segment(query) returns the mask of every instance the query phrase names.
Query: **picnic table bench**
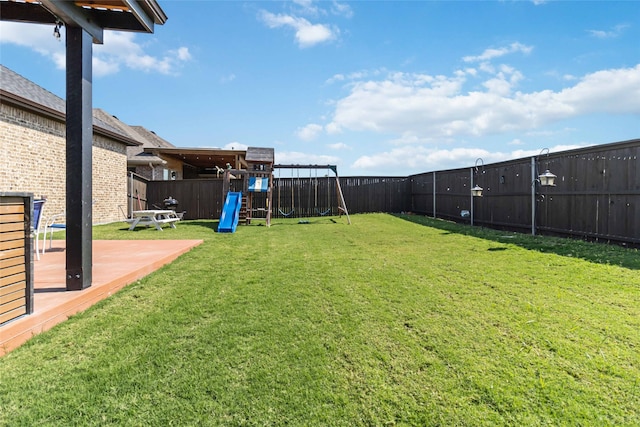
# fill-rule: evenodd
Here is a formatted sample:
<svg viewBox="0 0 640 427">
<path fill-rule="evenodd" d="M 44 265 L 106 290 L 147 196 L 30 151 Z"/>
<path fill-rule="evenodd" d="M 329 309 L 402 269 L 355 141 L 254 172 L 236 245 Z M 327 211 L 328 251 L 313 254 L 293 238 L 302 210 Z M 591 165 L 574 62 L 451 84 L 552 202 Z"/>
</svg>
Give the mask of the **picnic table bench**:
<svg viewBox="0 0 640 427">
<path fill-rule="evenodd" d="M 162 225 L 169 224 L 172 228 L 176 228 L 174 223 L 181 220 L 174 210 L 140 210 L 132 212 L 132 217 L 126 221 L 130 223 L 129 232 L 139 226 L 147 226 L 153 225 L 157 230 L 162 231 Z"/>
</svg>

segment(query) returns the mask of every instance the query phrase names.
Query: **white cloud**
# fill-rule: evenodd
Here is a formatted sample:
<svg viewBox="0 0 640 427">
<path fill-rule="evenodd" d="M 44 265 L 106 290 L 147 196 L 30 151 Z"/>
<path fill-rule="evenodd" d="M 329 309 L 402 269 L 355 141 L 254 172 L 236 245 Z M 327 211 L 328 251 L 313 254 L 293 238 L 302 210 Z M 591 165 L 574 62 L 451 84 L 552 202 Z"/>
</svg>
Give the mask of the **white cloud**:
<svg viewBox="0 0 640 427">
<path fill-rule="evenodd" d="M 56 54 L 62 54 L 64 57 L 65 47 L 64 38 L 65 30 L 63 26 L 60 30 L 62 37 L 59 39 L 54 37 L 53 34 L 54 25 L 44 25 L 5 21 L 0 21 L 0 44 L 5 43 L 15 44 L 19 46 L 27 47 L 40 54 L 52 58 Z"/>
<path fill-rule="evenodd" d="M 293 0 L 292 3 L 293 3 L 299 7 L 300 14 L 301 13 L 303 13 L 309 15 L 316 15 L 319 13 L 319 9 L 313 4 L 313 0 Z"/>
<path fill-rule="evenodd" d="M 309 164 L 338 164 L 340 159 L 334 156 L 306 153 L 291 151 L 283 151 L 277 150 L 275 154 L 275 164 L 296 164 L 300 165 Z"/>
<path fill-rule="evenodd" d="M 330 85 L 336 82 L 345 80 L 345 76 L 342 74 L 335 74 L 330 78 L 325 81 L 325 84 Z"/>
<path fill-rule="evenodd" d="M 332 15 L 341 16 L 346 18 L 350 18 L 353 16 L 353 12 L 351 8 L 348 4 L 339 2 L 334 0 L 331 3 L 328 10 L 324 8 L 318 7 L 318 4 L 326 5 L 326 2 L 320 2 L 312 0 L 293 0 L 292 2 L 297 8 L 293 8 L 297 13 L 311 16 L 328 15 L 330 12 Z"/>
<path fill-rule="evenodd" d="M 191 59 L 192 58 L 188 48 L 186 47 L 181 47 L 175 51 L 169 51 L 171 52 L 175 52 L 177 58 L 182 61 L 187 61 Z"/>
<path fill-rule="evenodd" d="M 337 123 L 336 122 L 332 122 L 328 124 L 325 127 L 326 132 L 331 135 L 336 134 L 338 134 L 342 132 L 341 126 Z"/>
<path fill-rule="evenodd" d="M 404 175 L 407 169 L 424 171 L 443 170 L 464 167 L 474 167 L 478 158 L 482 159 L 482 164 L 486 165 L 507 160 L 540 155 L 541 149 L 531 150 L 516 150 L 509 152 L 493 152 L 480 148 L 465 148 L 441 149 L 422 146 L 403 146 L 384 152 L 358 158 L 351 166 L 355 169 L 378 171 L 383 175 Z M 550 148 L 548 152 L 564 151 L 584 147 L 577 145 L 559 145 Z"/>
<path fill-rule="evenodd" d="M 334 0 L 332 3 L 331 8 L 332 14 L 342 16 L 350 19 L 353 15 L 353 11 L 349 5 L 345 3 L 338 3 L 340 2 Z"/>
<path fill-rule="evenodd" d="M 481 62 L 486 61 L 509 54 L 518 52 L 528 54 L 533 50 L 533 47 L 524 45 L 518 42 L 514 42 L 508 46 L 499 48 L 493 48 L 487 49 L 481 54 L 477 56 L 467 56 L 463 57 L 463 61 L 468 62 Z"/>
<path fill-rule="evenodd" d="M 154 72 L 171 75 L 176 74 L 180 66 L 192 58 L 187 47 L 181 47 L 157 56 L 146 53 L 142 45 L 136 42 L 136 34 L 114 31 L 104 31 L 104 45 L 93 45 L 93 76 L 102 76 L 119 72 L 123 68 L 127 68 L 151 73 Z M 64 69 L 66 65 L 65 56 L 65 42 L 66 32 L 64 27 L 61 28 L 61 36 L 59 40 L 53 37 L 53 25 L 39 25 L 1 21 L 0 26 L 0 43 L 11 43 L 26 47 L 50 59 L 58 69 Z"/>
<path fill-rule="evenodd" d="M 326 42 L 335 39 L 339 33 L 339 29 L 333 29 L 327 25 L 319 24 L 313 24 L 304 18 L 282 14 L 275 14 L 262 10 L 259 18 L 270 28 L 290 27 L 295 30 L 295 38 L 298 45 L 302 48 L 310 47 L 320 43 Z"/>
<path fill-rule="evenodd" d="M 463 91 L 467 78 L 455 73 L 451 77 L 416 74 L 391 73 L 383 80 L 370 80 L 354 83 L 347 96 L 336 101 L 332 120 L 325 127 L 328 133 L 333 134 L 346 130 L 396 134 L 421 139 L 451 138 L 458 136 L 479 136 L 514 131 L 527 131 L 549 123 L 593 113 L 640 114 L 640 65 L 630 68 L 605 70 L 586 75 L 579 79 L 575 85 L 559 91 L 545 90 L 527 93 L 514 91 L 514 87 L 523 76 L 518 71 L 502 67 L 499 72 L 484 81 L 485 91 Z"/>
<path fill-rule="evenodd" d="M 594 37 L 602 39 L 615 38 L 621 35 L 624 30 L 630 26 L 627 24 L 618 24 L 613 29 L 609 30 L 588 30 L 589 33 Z"/>
<path fill-rule="evenodd" d="M 94 56 L 92 60 L 92 66 L 94 75 L 98 76 L 102 76 L 106 75 L 115 74 L 120 71 L 120 64 L 115 61 L 106 61 L 100 58 L 101 57 Z M 58 65 L 58 69 L 65 69 L 65 58 L 62 54 L 62 63 Z"/>
<path fill-rule="evenodd" d="M 504 160 L 513 159 L 537 156 L 544 156 L 548 151 L 544 148 L 539 149 L 525 150 L 514 150 L 509 157 Z M 549 148 L 549 153 L 565 151 L 570 150 L 586 147 L 593 144 L 586 144 L 582 145 L 574 144 L 568 145 L 557 145 Z"/>
<path fill-rule="evenodd" d="M 330 85 L 336 82 L 349 81 L 356 81 L 365 78 L 370 75 L 379 75 L 387 71 L 384 69 L 378 69 L 371 72 L 367 71 L 359 71 L 350 73 L 346 75 L 339 73 L 334 75 L 330 78 L 325 81 L 325 84 Z"/>
<path fill-rule="evenodd" d="M 106 31 L 104 35 L 104 44 L 94 46 L 94 53 L 95 57 L 107 62 L 116 63 L 131 69 L 147 72 L 156 72 L 169 75 L 176 74 L 180 66 L 191 58 L 188 48 L 184 47 L 167 51 L 163 56 L 153 56 L 146 53 L 141 45 L 136 42 L 136 35 L 130 32 Z M 103 69 L 93 70 L 97 75 L 106 74 Z"/>
<path fill-rule="evenodd" d="M 634 67 L 599 71 L 585 76 L 574 86 L 563 90 L 553 96 L 553 102 L 566 106 L 577 114 L 585 114 L 597 112 L 605 113 L 640 114 L 640 63 Z M 537 96 L 536 92 L 529 96 Z"/>
<path fill-rule="evenodd" d="M 310 141 L 316 139 L 318 135 L 322 132 L 323 128 L 321 125 L 311 123 L 301 128 L 296 131 L 296 135 L 302 140 L 306 141 Z"/>
<path fill-rule="evenodd" d="M 384 152 L 358 158 L 352 165 L 353 169 L 378 170 L 383 175 L 403 175 L 405 170 L 412 169 L 425 171 L 447 169 L 462 164 L 474 165 L 477 158 L 483 158 L 485 163 L 504 160 L 507 155 L 502 153 L 491 153 L 486 150 L 478 148 L 458 148 L 446 150 L 421 146 L 403 146 Z"/>
<path fill-rule="evenodd" d="M 340 143 L 328 144 L 327 147 L 333 150 L 337 150 L 335 151 L 342 150 L 347 150 L 351 148 L 346 144 L 341 142 Z"/>
<path fill-rule="evenodd" d="M 229 74 L 220 78 L 220 83 L 224 83 L 223 84 L 232 82 L 233 81 L 236 79 L 236 75 L 232 73 L 230 74 Z"/>
<path fill-rule="evenodd" d="M 509 95 L 513 86 L 517 85 L 517 83 L 523 79 L 522 73 L 506 65 L 499 66 L 500 71 L 496 74 L 495 78 L 487 80 L 482 85 L 487 88 L 489 92 L 504 96 Z"/>
</svg>

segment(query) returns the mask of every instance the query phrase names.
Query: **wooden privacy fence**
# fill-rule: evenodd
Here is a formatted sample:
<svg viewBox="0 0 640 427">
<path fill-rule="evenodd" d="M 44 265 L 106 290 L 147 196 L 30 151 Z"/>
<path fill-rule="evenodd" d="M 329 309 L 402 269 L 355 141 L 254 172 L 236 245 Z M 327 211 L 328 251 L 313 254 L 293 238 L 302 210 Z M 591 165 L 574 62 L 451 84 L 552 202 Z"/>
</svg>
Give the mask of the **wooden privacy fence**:
<svg viewBox="0 0 640 427">
<path fill-rule="evenodd" d="M 405 177 L 340 177 L 340 183 L 349 213 L 388 212 L 412 212 L 490 227 L 524 232 L 571 235 L 636 244 L 640 242 L 640 139 L 532 157 L 486 165 L 479 161 L 474 167 L 424 173 Z M 338 215 L 338 203 L 334 177 L 282 178 L 274 178 L 272 218 Z M 178 211 L 185 211 L 184 219 L 218 219 L 224 202 L 221 179 L 170 180 L 144 182 L 145 189 L 138 188 L 138 194 L 144 194 L 145 206 L 160 205 L 170 195 L 179 201 Z M 547 169 L 557 176 L 555 187 L 541 187 L 537 177 Z M 470 189 L 476 185 L 483 187 L 483 197 L 472 198 Z M 242 180 L 232 180 L 232 191 L 242 191 Z"/>
<path fill-rule="evenodd" d="M 222 209 L 222 180 L 204 179 L 197 179 L 193 180 L 153 181 L 148 182 L 147 191 L 147 196 L 150 207 L 158 206 L 163 208 L 163 200 L 170 196 L 174 198 L 178 201 L 177 211 L 181 212 L 185 212 L 184 219 L 218 219 Z M 232 186 L 232 191 L 237 191 Z"/>
<path fill-rule="evenodd" d="M 341 179 L 341 184 L 345 200 L 350 213 L 362 213 L 381 212 L 398 213 L 410 210 L 411 204 L 411 179 L 407 177 L 347 177 Z"/>
<path fill-rule="evenodd" d="M 338 215 L 339 194 L 337 190 L 335 177 L 320 177 L 316 178 L 275 178 L 273 189 L 273 218 L 291 217 L 295 218 L 330 215 Z"/>
<path fill-rule="evenodd" d="M 640 139 L 625 142 L 532 157 L 488 165 L 480 164 L 476 167 L 419 174 L 411 177 L 412 211 L 432 216 L 472 222 L 490 227 L 555 234 L 583 236 L 591 238 L 640 244 Z M 542 187 L 536 178 L 547 169 L 557 176 L 555 187 Z M 483 188 L 483 197 L 471 197 L 471 188 L 477 184 Z"/>
<path fill-rule="evenodd" d="M 126 208 L 121 206 L 119 208 L 124 217 L 126 211 L 126 217 L 130 219 L 132 211 L 148 209 L 147 200 L 147 188 L 149 180 L 132 172 L 129 172 L 127 182 L 127 204 Z"/>
<path fill-rule="evenodd" d="M 339 196 L 337 191 L 335 177 L 315 177 L 274 178 L 272 202 L 272 218 L 290 217 L 295 218 L 331 215 L 338 215 Z M 184 219 L 219 219 L 224 201 L 222 179 L 193 179 L 195 180 L 150 181 L 146 184 L 145 199 L 149 207 L 162 206 L 162 201 L 170 196 L 178 201 L 178 211 L 185 211 Z M 372 177 L 339 178 L 347 207 L 350 213 L 385 212 L 402 212 L 411 208 L 410 178 Z M 258 206 L 264 206 L 266 202 L 264 193 L 255 193 L 254 203 Z M 231 180 L 231 191 L 242 191 L 242 180 Z"/>
</svg>

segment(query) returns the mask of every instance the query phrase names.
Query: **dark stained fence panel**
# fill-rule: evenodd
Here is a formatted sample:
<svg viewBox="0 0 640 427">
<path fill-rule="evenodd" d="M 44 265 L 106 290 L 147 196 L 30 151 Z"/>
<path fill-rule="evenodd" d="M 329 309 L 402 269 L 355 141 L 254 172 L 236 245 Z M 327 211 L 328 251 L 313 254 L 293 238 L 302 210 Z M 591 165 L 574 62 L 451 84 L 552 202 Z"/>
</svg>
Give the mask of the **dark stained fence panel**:
<svg viewBox="0 0 640 427">
<path fill-rule="evenodd" d="M 163 201 L 170 196 L 174 198 L 178 201 L 177 212 L 184 212 L 184 219 L 215 219 L 219 218 L 223 203 L 222 186 L 222 179 L 196 179 L 191 180 L 153 181 L 149 182 L 147 192 L 150 207 L 157 207 L 164 208 Z"/>
<path fill-rule="evenodd" d="M 622 142 L 532 157 L 520 159 L 470 168 L 431 172 L 406 177 L 341 177 L 340 182 L 349 213 L 388 212 L 411 212 L 469 223 L 471 218 L 465 214 L 473 210 L 474 225 L 528 232 L 532 231 L 532 192 L 535 200 L 535 232 L 568 235 L 640 244 L 640 140 Z M 274 177 L 272 201 L 272 217 L 314 217 L 322 214 L 337 215 L 339 200 L 334 176 L 302 177 Z M 138 182 L 130 194 L 137 204 L 136 193 L 141 196 L 141 201 L 150 207 L 154 204 L 161 206 L 164 199 L 171 196 L 177 199 L 186 219 L 218 219 L 223 205 L 222 180 L 212 179 L 189 180 Z M 557 176 L 557 186 L 542 188 L 536 180 L 547 168 Z M 255 193 L 253 206 L 266 207 L 265 193 Z M 475 184 L 483 188 L 483 197 L 471 199 L 471 189 Z M 231 191 L 243 191 L 245 181 L 238 179 L 231 182 Z"/>
<path fill-rule="evenodd" d="M 474 199 L 475 207 L 475 217 L 474 222 L 479 225 L 493 226 L 497 228 L 505 228 L 523 231 L 530 229 L 531 225 L 531 192 L 532 188 L 531 167 L 529 159 L 516 162 L 507 162 L 479 168 L 474 174 L 474 184 L 483 187 L 483 197 Z"/>
<path fill-rule="evenodd" d="M 129 171 L 127 179 L 127 194 L 128 202 L 126 208 L 123 208 L 123 213 L 126 209 L 127 217 L 131 218 L 131 211 L 136 210 L 143 210 L 148 208 L 147 199 L 147 185 L 149 181 L 145 178 Z"/>
<path fill-rule="evenodd" d="M 427 215 L 435 216 L 434 207 L 434 193 L 433 189 L 434 179 L 434 173 L 437 177 L 437 173 L 432 172 L 428 173 L 422 174 L 411 177 L 411 190 L 412 198 L 410 211 Z"/>
<path fill-rule="evenodd" d="M 585 236 L 598 239 L 636 242 L 640 242 L 640 220 L 638 210 L 640 199 L 640 142 L 634 142 L 617 146 L 590 147 L 555 159 L 553 172 L 558 175 L 558 186 L 553 189 L 550 205 L 555 204 L 557 208 L 543 213 L 547 217 L 540 224 L 540 229 L 556 233 L 565 233 Z"/>
<path fill-rule="evenodd" d="M 469 168 L 464 170 L 442 171 L 437 172 L 436 179 L 436 204 L 437 216 L 449 219 L 457 220 L 466 222 L 470 219 L 462 213 L 470 212 L 471 206 L 470 200 L 471 190 L 470 181 L 471 183 Z"/>
<path fill-rule="evenodd" d="M 432 172 L 411 176 L 411 211 L 430 216 L 434 215 L 433 181 L 435 176 L 436 199 L 435 216 L 469 223 L 469 218 L 462 218 L 461 211 L 470 211 L 473 202 L 474 224 L 523 231 L 532 231 L 532 192 L 535 192 L 535 231 L 623 242 L 640 243 L 640 145 L 640 139 L 547 155 L 535 156 L 532 169 L 532 158 L 526 158 L 478 167 Z M 553 187 L 541 187 L 536 178 L 547 169 L 557 176 L 557 185 Z M 483 188 L 483 197 L 470 200 L 470 189 L 472 184 Z"/>
<path fill-rule="evenodd" d="M 393 212 L 405 212 L 411 210 L 411 179 L 407 177 L 349 177 L 340 179 L 342 189 L 344 197 L 349 213 Z"/>
</svg>

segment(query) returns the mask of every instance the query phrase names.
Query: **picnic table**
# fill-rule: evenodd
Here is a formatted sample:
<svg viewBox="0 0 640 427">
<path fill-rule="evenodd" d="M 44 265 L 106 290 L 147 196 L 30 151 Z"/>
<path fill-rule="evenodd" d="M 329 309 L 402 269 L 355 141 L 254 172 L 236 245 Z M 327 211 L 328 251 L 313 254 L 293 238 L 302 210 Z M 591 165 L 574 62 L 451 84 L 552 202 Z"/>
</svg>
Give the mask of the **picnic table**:
<svg viewBox="0 0 640 427">
<path fill-rule="evenodd" d="M 175 228 L 175 222 L 181 220 L 174 210 L 139 210 L 132 212 L 132 218 L 126 221 L 130 223 L 129 231 L 133 230 L 138 226 L 147 226 L 153 225 L 157 230 L 162 231 L 162 225 L 169 224 L 171 228 Z"/>
</svg>

